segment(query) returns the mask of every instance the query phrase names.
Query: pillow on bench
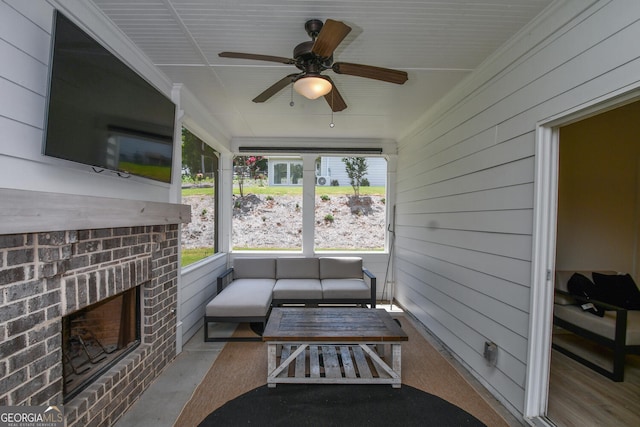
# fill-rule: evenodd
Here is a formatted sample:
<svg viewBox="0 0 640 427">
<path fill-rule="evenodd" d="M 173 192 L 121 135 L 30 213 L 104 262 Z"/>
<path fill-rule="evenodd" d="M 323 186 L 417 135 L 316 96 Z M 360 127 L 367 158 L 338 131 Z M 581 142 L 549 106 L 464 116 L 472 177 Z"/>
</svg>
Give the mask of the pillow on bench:
<svg viewBox="0 0 640 427">
<path fill-rule="evenodd" d="M 582 300 L 586 298 L 588 300 L 592 299 L 607 302 L 601 298 L 599 287 L 588 278 L 580 273 L 574 273 L 569 280 L 567 284 L 567 288 L 570 294 L 576 297 L 579 297 L 580 304 L 582 309 L 600 317 L 604 317 L 604 308 L 591 303 L 583 303 Z"/>
<path fill-rule="evenodd" d="M 619 274 L 603 274 L 595 272 L 591 274 L 597 287 L 598 299 L 604 302 L 631 310 L 640 310 L 640 293 L 632 277 L 628 274 L 623 275 Z"/>
</svg>

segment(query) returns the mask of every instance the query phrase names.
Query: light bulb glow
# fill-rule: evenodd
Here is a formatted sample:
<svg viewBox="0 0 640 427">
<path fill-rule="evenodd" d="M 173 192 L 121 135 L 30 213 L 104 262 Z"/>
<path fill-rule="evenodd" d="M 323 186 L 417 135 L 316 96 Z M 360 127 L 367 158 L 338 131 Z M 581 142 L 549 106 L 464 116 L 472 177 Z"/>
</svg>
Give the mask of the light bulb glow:
<svg viewBox="0 0 640 427">
<path fill-rule="evenodd" d="M 331 83 L 327 80 L 321 77 L 311 76 L 307 76 L 296 81 L 293 86 L 296 92 L 309 99 L 316 99 L 329 93 L 332 89 Z"/>
</svg>

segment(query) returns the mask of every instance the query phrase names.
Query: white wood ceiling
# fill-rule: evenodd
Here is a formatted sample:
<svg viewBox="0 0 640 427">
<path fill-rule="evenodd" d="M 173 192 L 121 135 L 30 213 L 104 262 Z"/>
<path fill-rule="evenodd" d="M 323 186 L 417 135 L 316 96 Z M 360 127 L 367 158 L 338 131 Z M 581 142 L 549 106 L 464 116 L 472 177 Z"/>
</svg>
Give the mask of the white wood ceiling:
<svg viewBox="0 0 640 427">
<path fill-rule="evenodd" d="M 221 126 L 220 132 L 230 137 L 268 137 L 399 138 L 435 103 L 512 36 L 550 4 L 552 0 L 175 0 L 92 0 L 172 81 L 184 84 L 202 103 Z M 305 22 L 311 18 L 340 20 L 352 27 L 352 31 L 335 51 L 333 60 L 400 69 L 408 72 L 409 80 L 403 86 L 325 71 L 334 81 L 348 105 L 346 110 L 334 114 L 335 127 L 330 129 L 331 110 L 322 98 L 310 101 L 293 92 L 294 107 L 290 106 L 292 91 L 288 87 L 265 103 L 255 104 L 251 100 L 283 76 L 299 71 L 293 66 L 267 62 L 220 58 L 218 52 L 230 51 L 292 57 L 293 48 L 301 42 L 310 40 L 304 29 Z"/>
</svg>

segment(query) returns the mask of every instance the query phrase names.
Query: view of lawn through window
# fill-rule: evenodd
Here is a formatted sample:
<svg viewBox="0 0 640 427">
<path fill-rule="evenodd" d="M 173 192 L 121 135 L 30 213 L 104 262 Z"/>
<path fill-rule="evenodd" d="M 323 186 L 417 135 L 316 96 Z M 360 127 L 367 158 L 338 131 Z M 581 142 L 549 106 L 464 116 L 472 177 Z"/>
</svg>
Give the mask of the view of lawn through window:
<svg viewBox="0 0 640 427">
<path fill-rule="evenodd" d="M 232 250 L 285 250 L 302 251 L 302 159 L 298 157 L 269 158 L 260 156 L 235 156 L 234 161 L 234 169 Z"/>
<path fill-rule="evenodd" d="M 191 205 L 192 223 L 182 225 L 181 243 L 182 247 L 182 258 L 181 263 L 183 267 L 194 263 L 212 255 L 217 252 L 216 235 L 217 224 L 216 215 L 217 206 L 216 191 L 216 177 L 218 169 L 218 154 L 209 146 L 188 130 L 183 127 L 182 132 L 182 203 Z"/>
<path fill-rule="evenodd" d="M 386 214 L 386 180 L 387 170 L 385 158 L 376 157 L 339 157 L 323 156 L 316 159 L 315 176 L 314 237 L 314 249 L 318 251 L 381 251 L 385 248 Z M 302 179 L 303 169 L 302 158 L 296 157 L 236 156 L 234 160 L 234 176 L 232 234 L 232 250 L 282 250 L 301 251 L 303 239 L 303 195 Z"/>
</svg>

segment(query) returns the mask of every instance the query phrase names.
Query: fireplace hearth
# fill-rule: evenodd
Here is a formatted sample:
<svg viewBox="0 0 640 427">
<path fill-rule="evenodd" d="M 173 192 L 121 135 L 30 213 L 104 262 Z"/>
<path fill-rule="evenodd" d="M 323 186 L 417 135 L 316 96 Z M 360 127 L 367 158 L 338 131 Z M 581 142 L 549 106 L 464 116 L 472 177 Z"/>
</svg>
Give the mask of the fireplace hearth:
<svg viewBox="0 0 640 427">
<path fill-rule="evenodd" d="M 66 403 L 89 385 L 123 357 L 138 346 L 140 342 L 140 313 L 139 286 L 68 315 L 62 318 L 63 383 L 64 389 L 63 396 Z"/>
</svg>

